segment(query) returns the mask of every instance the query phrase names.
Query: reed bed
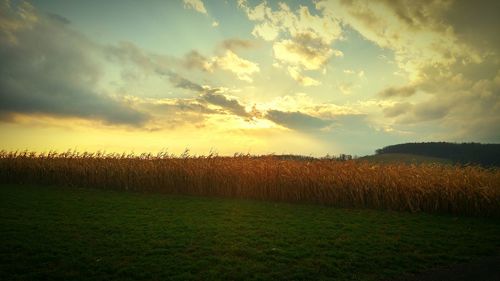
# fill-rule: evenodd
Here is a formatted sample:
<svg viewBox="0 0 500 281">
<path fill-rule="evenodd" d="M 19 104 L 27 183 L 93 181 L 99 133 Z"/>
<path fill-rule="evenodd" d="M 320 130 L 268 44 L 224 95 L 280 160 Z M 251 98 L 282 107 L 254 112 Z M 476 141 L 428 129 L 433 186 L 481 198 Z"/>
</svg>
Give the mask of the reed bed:
<svg viewBox="0 0 500 281">
<path fill-rule="evenodd" d="M 264 156 L 239 155 L 224 157 L 215 155 L 201 156 L 190 156 L 186 153 L 177 157 L 167 153 L 134 155 L 130 154 L 85 153 L 71 152 L 57 153 L 11 152 L 1 151 L 0 156 L 0 183 L 52 185 L 101 188 L 105 189 L 207 196 L 231 197 L 278 201 L 315 203 L 343 207 L 386 209 L 404 211 L 486 216 L 500 216 L 500 170 L 477 167 L 428 164 L 415 165 L 401 164 L 377 164 L 355 160 L 343 161 L 328 159 L 284 159 L 272 155 Z"/>
</svg>

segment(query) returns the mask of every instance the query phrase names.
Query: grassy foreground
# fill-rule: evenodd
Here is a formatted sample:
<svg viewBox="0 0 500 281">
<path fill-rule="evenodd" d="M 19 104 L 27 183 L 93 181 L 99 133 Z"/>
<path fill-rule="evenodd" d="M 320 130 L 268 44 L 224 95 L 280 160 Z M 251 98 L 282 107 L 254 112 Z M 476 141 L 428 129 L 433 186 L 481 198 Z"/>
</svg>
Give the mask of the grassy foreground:
<svg viewBox="0 0 500 281">
<path fill-rule="evenodd" d="M 345 209 L 310 205 L 263 202 L 243 200 L 133 193 L 86 189 L 9 185 L 0 185 L 0 280 L 187 280 L 236 280 L 240 279 L 257 280 L 381 280 L 407 272 L 419 271 L 439 265 L 454 263 L 485 255 L 497 255 L 500 251 L 500 224 L 498 219 L 489 219 L 402 213 L 385 211 Z"/>
</svg>

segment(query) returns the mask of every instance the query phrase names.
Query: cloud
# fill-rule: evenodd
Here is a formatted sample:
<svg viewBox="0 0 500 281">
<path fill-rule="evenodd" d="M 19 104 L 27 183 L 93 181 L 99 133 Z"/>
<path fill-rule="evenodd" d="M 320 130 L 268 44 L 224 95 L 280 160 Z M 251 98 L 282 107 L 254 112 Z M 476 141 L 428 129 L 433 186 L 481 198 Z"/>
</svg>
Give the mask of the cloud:
<svg viewBox="0 0 500 281">
<path fill-rule="evenodd" d="M 308 7 L 304 6 L 300 6 L 296 11 L 292 11 L 288 5 L 282 2 L 278 3 L 278 8 L 274 11 L 265 1 L 254 7 L 253 7 L 245 1 L 239 1 L 240 6 L 245 12 L 250 20 L 256 22 L 252 34 L 256 37 L 273 42 L 273 50 L 274 58 L 283 65 L 293 67 L 293 71 L 288 71 L 294 80 L 302 84 L 307 80 L 309 84 L 314 84 L 311 79 L 297 79 L 304 76 L 300 73 L 303 70 L 318 70 L 325 66 L 332 56 L 342 56 L 342 52 L 332 48 L 332 43 L 341 37 L 341 30 L 340 26 L 335 18 L 328 15 L 321 14 L 315 15 L 311 14 Z"/>
<path fill-rule="evenodd" d="M 378 95 L 383 98 L 402 97 L 408 97 L 413 96 L 416 92 L 418 87 L 415 85 L 406 85 L 408 86 L 396 87 L 390 87 L 385 89 L 381 91 Z"/>
<path fill-rule="evenodd" d="M 391 118 L 399 116 L 404 114 L 410 111 L 413 105 L 407 102 L 403 102 L 401 103 L 397 103 L 390 107 L 386 107 L 383 111 L 385 116 Z"/>
<path fill-rule="evenodd" d="M 327 120 L 312 116 L 298 111 L 294 112 L 286 111 L 288 112 L 277 110 L 270 110 L 265 114 L 265 118 L 266 118 L 282 126 L 292 129 L 305 131 L 321 129 L 328 126 L 332 124 L 332 120 Z"/>
<path fill-rule="evenodd" d="M 97 119 L 107 123 L 116 124 L 125 124 L 137 126 L 146 122 L 150 118 L 147 114 L 134 109 L 117 98 L 113 98 L 99 87 L 101 68 L 94 56 L 94 52 L 100 52 L 100 47 L 68 27 L 68 22 L 59 16 L 40 14 L 25 1 L 17 5 L 13 5 L 7 10 L 2 11 L 2 18 L 0 22 L 0 65 L 0 110 L 3 116 L 19 113 L 24 114 L 39 114 Z"/>
<path fill-rule="evenodd" d="M 241 58 L 232 51 L 231 50 L 227 50 L 224 56 L 217 56 L 212 58 L 210 64 L 210 68 L 218 68 L 229 71 L 233 73 L 241 80 L 248 82 L 252 82 L 254 80 L 250 77 L 255 73 L 261 72 L 258 64 Z"/>
<path fill-rule="evenodd" d="M 255 47 L 256 45 L 254 41 L 241 39 L 233 38 L 231 39 L 227 39 L 223 41 L 220 45 L 220 48 L 227 50 L 235 51 L 241 49 L 249 49 Z"/>
<path fill-rule="evenodd" d="M 427 103 L 423 103 L 416 106 L 415 106 L 414 110 L 414 114 L 416 118 L 417 119 L 413 121 L 426 121 L 440 119 L 446 116 L 448 113 L 450 109 L 448 104 L 442 104 L 431 102 Z"/>
<path fill-rule="evenodd" d="M 352 91 L 355 86 L 353 83 L 349 82 L 342 82 L 344 83 L 340 83 L 340 86 L 339 84 L 338 88 L 343 95 L 350 95 Z"/>
<path fill-rule="evenodd" d="M 267 41 L 271 41 L 277 38 L 279 34 L 279 30 L 270 24 L 271 23 L 264 22 L 254 27 L 254 28 L 251 34 L 257 37 L 261 37 L 263 39 Z"/>
<path fill-rule="evenodd" d="M 314 38 L 307 34 L 301 34 L 291 40 L 284 40 L 277 42 L 273 45 L 273 49 L 275 57 L 278 61 L 301 67 L 308 70 L 316 70 L 322 68 L 327 63 L 329 59 L 334 53 L 329 46 L 322 43 L 318 38 Z"/>
<path fill-rule="evenodd" d="M 122 123 L 138 125 L 150 120 L 151 116 L 130 107 L 152 110 L 155 116 L 168 117 L 171 122 L 179 122 L 179 112 L 191 120 L 204 120 L 195 116 L 211 114 L 231 114 L 250 119 L 252 114 L 246 112 L 245 107 L 234 98 L 230 98 L 221 93 L 221 89 L 203 86 L 188 79 L 175 70 L 177 64 L 188 69 L 200 69 L 206 72 L 212 72 L 218 69 L 233 72 L 240 80 L 251 81 L 251 75 L 259 71 L 258 65 L 237 56 L 232 50 L 252 47 L 250 41 L 232 39 L 221 42 L 221 47 L 226 50 L 224 55 L 208 58 L 193 50 L 179 60 L 173 58 L 148 53 L 131 43 L 123 42 L 118 45 L 101 46 L 87 39 L 78 33 L 70 30 L 66 21 L 53 15 L 45 17 L 37 14 L 33 9 L 34 17 L 42 17 L 31 22 L 29 27 L 22 30 L 26 35 L 17 29 L 15 33 L 3 28 L 1 40 L 15 42 L 1 47 L 2 69 L 11 74 L 0 78 L 3 82 L 0 86 L 2 90 L 0 110 L 6 119 L 9 112 L 34 113 L 44 113 L 53 115 L 76 116 L 84 118 L 99 119 L 109 123 Z M 97 91 L 103 68 L 99 63 L 107 60 L 120 67 L 130 66 L 138 68 L 143 74 L 167 77 L 173 87 L 194 92 L 199 95 L 194 102 L 188 99 L 165 102 L 146 101 L 136 98 L 120 101 Z M 35 31 L 44 36 L 43 44 L 35 43 Z M 59 44 L 57 38 L 64 38 L 64 44 Z M 48 30 L 47 34 L 40 32 L 41 27 Z M 101 62 L 95 59 L 101 55 Z"/>
<path fill-rule="evenodd" d="M 175 73 L 169 72 L 165 73 L 169 78 L 170 81 L 175 87 L 188 90 L 196 91 L 201 92 L 199 91 L 204 91 L 204 88 L 200 85 L 189 80 Z"/>
<path fill-rule="evenodd" d="M 187 112 L 191 113 L 208 114 L 219 114 L 223 113 L 218 110 L 213 109 L 206 105 L 205 102 L 201 102 L 197 99 L 184 99 L 177 98 L 173 99 L 159 99 L 147 100 L 143 102 L 143 104 L 153 106 L 157 108 L 162 110 L 162 112 L 176 113 L 183 112 L 183 113 Z"/>
<path fill-rule="evenodd" d="M 445 21 L 447 14 L 456 7 L 453 1 L 437 1 L 432 0 L 415 2 L 410 0 L 398 1 L 381 0 L 377 1 L 362 1 L 358 0 L 346 1 L 339 0 L 329 1 L 323 0 L 316 3 L 318 9 L 358 31 L 364 37 L 382 47 L 394 50 L 395 54 L 395 59 L 399 67 L 410 73 L 410 78 L 414 81 L 421 79 L 420 69 L 424 66 L 430 64 L 439 64 L 443 69 L 459 61 L 470 62 L 478 62 L 482 60 L 481 55 L 477 50 L 465 42 L 461 41 L 452 23 Z"/>
<path fill-rule="evenodd" d="M 209 60 L 209 59 L 202 55 L 198 52 L 194 50 L 192 50 L 186 54 L 182 60 L 182 63 L 186 68 L 191 69 L 199 69 L 205 71 L 210 71 L 211 66 Z"/>
<path fill-rule="evenodd" d="M 124 66 L 131 65 L 140 68 L 142 72 L 149 75 L 154 74 L 165 74 L 170 71 L 171 66 L 176 64 L 176 60 L 170 57 L 148 53 L 131 42 L 121 42 L 117 45 L 101 46 L 100 52 L 103 52 L 106 60 L 113 62 L 123 67 Z"/>
<path fill-rule="evenodd" d="M 175 87 L 188 90 L 199 94 L 195 100 L 189 99 L 176 99 L 170 100 L 166 104 L 171 105 L 174 104 L 176 108 L 192 111 L 192 109 L 196 109 L 199 112 L 205 114 L 214 114 L 229 113 L 240 117 L 249 118 L 255 116 L 247 112 L 245 108 L 237 99 L 226 96 L 224 93 L 227 89 L 201 85 L 171 71 L 165 71 L 160 73 L 167 76 L 169 80 Z M 223 108 L 223 111 L 212 110 L 203 104 L 208 104 Z"/>
<path fill-rule="evenodd" d="M 153 73 L 167 77 L 174 87 L 199 92 L 206 91 L 206 88 L 180 75 L 178 71 L 173 70 L 177 64 L 178 64 L 190 70 L 197 69 L 206 72 L 213 72 L 219 69 L 228 71 L 234 74 L 241 80 L 251 82 L 252 80 L 251 76 L 261 70 L 257 64 L 239 57 L 232 51 L 227 49 L 224 55 L 216 56 L 210 58 L 206 57 L 194 50 L 189 52 L 181 59 L 177 60 L 163 56 L 149 54 L 144 52 L 136 46 L 130 43 L 122 43 L 119 47 L 111 46 L 107 48 L 107 56 L 123 64 L 132 63 L 139 67 L 146 73 Z M 220 45 L 227 45 L 232 47 L 244 45 L 243 41 L 240 42 L 236 41 L 225 41 Z"/>
<path fill-rule="evenodd" d="M 7 44 L 13 45 L 18 44 L 16 32 L 25 30 L 31 28 L 36 25 L 39 21 L 38 15 L 32 5 L 26 2 L 21 2 L 13 8 L 11 2 L 7 0 L 0 2 L 0 42 L 2 45 Z"/>
<path fill-rule="evenodd" d="M 51 18 L 52 20 L 57 21 L 62 24 L 70 24 L 71 22 L 66 18 L 60 15 L 51 13 L 47 13 L 47 16 Z"/>
<path fill-rule="evenodd" d="M 302 75 L 297 67 L 289 66 L 288 69 L 288 71 L 291 77 L 300 84 L 304 86 L 316 86 L 321 84 L 321 82 L 310 77 L 308 77 L 304 75 Z"/>
<path fill-rule="evenodd" d="M 224 111 L 211 111 L 203 110 L 198 113 L 205 114 L 231 114 L 248 119 L 254 116 L 246 111 L 244 107 L 234 98 L 227 97 L 224 93 L 227 89 L 203 85 L 196 83 L 173 70 L 169 65 L 174 63 L 169 59 L 151 55 L 144 52 L 132 44 L 128 43 L 118 47 L 114 47 L 108 50 L 108 55 L 113 58 L 123 63 L 131 62 L 140 67 L 143 71 L 167 77 L 169 82 L 176 88 L 190 91 L 197 94 L 196 103 L 196 109 L 200 109 L 199 105 L 209 104 L 220 108 Z M 210 59 L 207 58 L 195 51 L 191 51 L 180 60 L 181 65 L 189 69 L 197 68 L 207 72 L 211 72 L 217 69 L 229 70 L 237 75 L 240 79 L 245 80 L 251 79 L 249 75 L 259 70 L 257 65 L 240 58 L 227 48 L 225 56 L 216 56 Z M 167 102 L 168 106 L 161 102 L 162 107 L 174 110 L 181 108 L 184 109 L 193 109 L 193 100 L 178 99 L 177 103 Z M 230 46 L 242 45 L 242 41 L 226 41 L 225 43 Z M 186 105 L 180 108 L 179 105 Z"/>
<path fill-rule="evenodd" d="M 183 0 L 184 4 L 184 7 L 188 9 L 192 9 L 198 12 L 203 14 L 207 14 L 207 11 L 202 0 Z"/>
<path fill-rule="evenodd" d="M 260 67 L 257 63 L 247 60 L 238 56 L 233 50 L 253 47 L 253 42 L 239 39 L 228 39 L 223 41 L 217 47 L 215 52 L 220 54 L 209 57 L 205 56 L 194 50 L 192 50 L 179 59 L 166 56 L 147 53 L 133 44 L 128 42 L 123 42 L 118 46 L 107 46 L 106 50 L 106 54 L 109 59 L 125 64 L 131 63 L 139 67 L 146 73 L 156 73 L 169 76 L 172 83 L 177 83 L 180 78 L 176 76 L 180 65 L 189 70 L 199 70 L 203 72 L 212 73 L 218 70 L 223 70 L 232 73 L 239 79 L 248 82 L 253 82 L 252 76 L 260 71 Z M 172 71 L 175 67 L 177 71 Z"/>
<path fill-rule="evenodd" d="M 224 109 L 235 115 L 246 118 L 251 118 L 250 114 L 246 111 L 244 106 L 239 103 L 236 99 L 231 99 L 221 94 L 212 93 L 208 92 L 210 93 L 205 93 L 201 95 L 199 99 L 207 102 L 213 105 L 219 106 Z"/>
<path fill-rule="evenodd" d="M 344 72 L 342 73 L 349 75 L 356 75 L 360 78 L 365 78 L 365 74 L 363 70 L 361 70 L 358 72 L 355 71 L 350 69 L 346 69 L 342 71 Z"/>
<path fill-rule="evenodd" d="M 333 119 L 340 115 L 345 115 L 360 114 L 359 108 L 363 106 L 355 105 L 354 106 L 348 105 L 339 105 L 332 103 L 319 103 L 305 93 L 299 93 L 292 95 L 286 95 L 277 97 L 268 103 L 266 104 L 261 104 L 262 108 L 269 110 L 276 109 L 282 111 L 294 112 L 298 111 L 325 119 Z"/>
<path fill-rule="evenodd" d="M 382 98 L 403 98 L 405 102 L 383 109 L 384 116 L 402 129 L 415 128 L 416 124 L 422 126 L 419 131 L 432 132 L 436 138 L 461 141 L 478 139 L 499 142 L 498 134 L 490 133 L 500 130 L 500 117 L 490 114 L 500 109 L 500 83 L 498 83 L 500 58 L 500 39 L 496 34 L 500 19 L 494 11 L 499 9 L 498 1 L 390 1 L 386 0 L 372 1 L 318 1 L 316 7 L 359 32 L 362 36 L 380 46 L 393 51 L 396 64 L 409 81 L 407 85 L 386 88 L 377 95 Z M 426 95 L 415 95 L 419 91 Z"/>
<path fill-rule="evenodd" d="M 217 55 L 209 58 L 202 55 L 196 51 L 191 51 L 185 55 L 181 62 L 183 66 L 189 69 L 197 69 L 206 72 L 213 72 L 220 69 L 233 73 L 239 79 L 248 82 L 253 82 L 252 76 L 256 73 L 260 73 L 260 66 L 256 63 L 239 57 L 233 50 L 240 48 L 247 48 L 251 44 L 243 40 L 235 40 L 227 40 L 222 42 L 219 47 L 226 51 L 221 55 Z"/>
<path fill-rule="evenodd" d="M 500 130 L 500 117 L 492 113 L 500 110 L 500 73 L 497 73 L 496 77 L 492 79 L 471 80 L 460 74 L 450 77 L 435 76 L 434 78 L 425 81 L 420 87 L 429 93 L 426 100 L 419 99 L 409 102 L 398 103 L 393 106 L 384 109 L 385 116 L 394 119 L 395 125 L 401 128 L 412 128 L 418 125 L 427 127 L 427 134 L 433 133 L 436 138 L 458 141 L 482 141 L 495 142 L 499 141 L 498 134 L 491 133 Z"/>
<path fill-rule="evenodd" d="M 140 108 L 146 110 L 155 117 L 151 123 L 150 127 L 158 129 L 175 129 L 192 126 L 199 128 L 206 126 L 211 115 L 222 115 L 229 114 L 224 110 L 213 106 L 197 97 L 193 98 L 140 98 L 134 97 L 136 105 Z"/>
<path fill-rule="evenodd" d="M 134 66 L 139 67 L 142 72 L 153 75 L 166 76 L 171 84 L 176 88 L 200 92 L 206 90 L 203 86 L 193 82 L 172 69 L 177 65 L 175 60 L 171 58 L 147 53 L 133 44 L 128 42 L 123 42 L 118 46 L 107 46 L 105 50 L 107 58 L 122 65 L 133 64 Z M 180 61 L 180 64 L 186 68 L 191 69 L 201 69 L 205 71 L 211 71 L 211 66 L 207 61 L 207 59 L 196 51 L 191 51 L 184 56 Z"/>
<path fill-rule="evenodd" d="M 458 39 L 471 46 L 480 53 L 487 56 L 493 49 L 497 56 L 500 45 L 500 39 L 498 35 L 498 26 L 500 26 L 500 19 L 497 12 L 500 7 L 499 2 L 494 0 L 476 2 L 474 1 L 455 1 L 451 2 L 450 7 L 442 17 L 450 26 L 453 26 L 453 30 Z"/>
<path fill-rule="evenodd" d="M 246 13 L 248 18 L 253 21 L 257 22 L 253 32 L 256 37 L 261 37 L 266 40 L 270 41 L 275 40 L 279 33 L 294 37 L 301 34 L 311 34 L 311 36 L 317 38 L 326 43 L 330 43 L 339 38 L 341 30 L 337 20 L 333 17 L 321 15 L 312 15 L 306 6 L 300 6 L 294 13 L 286 3 L 278 3 L 278 9 L 274 11 L 265 1 L 252 8 L 246 1 L 240 1 L 240 6 Z M 276 32 L 276 37 L 270 36 L 263 36 L 257 31 L 261 25 L 267 26 Z"/>
</svg>

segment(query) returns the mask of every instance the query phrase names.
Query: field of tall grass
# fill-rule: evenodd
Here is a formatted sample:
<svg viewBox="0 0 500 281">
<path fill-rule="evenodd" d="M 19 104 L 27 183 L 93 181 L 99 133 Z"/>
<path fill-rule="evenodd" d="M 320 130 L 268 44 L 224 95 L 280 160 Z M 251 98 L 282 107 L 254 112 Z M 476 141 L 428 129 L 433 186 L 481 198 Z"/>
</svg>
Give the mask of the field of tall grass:
<svg viewBox="0 0 500 281">
<path fill-rule="evenodd" d="M 176 157 L 167 153 L 134 155 L 130 154 L 85 153 L 71 152 L 59 153 L 9 152 L 1 151 L 0 156 L 0 183 L 33 184 L 101 188 L 106 189 L 208 196 L 230 197 L 277 201 L 316 203 L 341 207 L 388 209 L 392 210 L 488 216 L 500 216 L 500 169 L 484 169 L 476 166 L 460 166 L 429 164 L 414 165 L 404 164 L 378 164 L 355 160 L 341 161 L 329 159 L 284 159 L 273 155 L 263 156 L 239 155 L 224 157 L 215 155 L 201 156 L 191 156 L 186 153 Z"/>
</svg>

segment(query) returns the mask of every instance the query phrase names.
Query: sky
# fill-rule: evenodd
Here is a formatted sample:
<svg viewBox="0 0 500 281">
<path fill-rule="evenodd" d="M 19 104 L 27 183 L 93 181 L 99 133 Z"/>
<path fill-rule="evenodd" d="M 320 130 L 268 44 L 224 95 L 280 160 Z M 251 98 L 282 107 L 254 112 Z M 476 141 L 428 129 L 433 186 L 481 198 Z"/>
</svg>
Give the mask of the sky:
<svg viewBox="0 0 500 281">
<path fill-rule="evenodd" d="M 406 142 L 437 141 L 499 143 L 500 139 L 500 16 L 500 1 L 436 0 L 390 0 L 238 1 L 206 0 L 138 1 L 134 0 L 106 1 L 47 0 L 31 1 L 0 0 L 0 150 L 62 151 L 154 152 L 167 151 L 178 155 L 188 148 L 191 154 L 275 153 L 319 156 L 337 154 L 367 155 L 384 146 Z"/>
</svg>

